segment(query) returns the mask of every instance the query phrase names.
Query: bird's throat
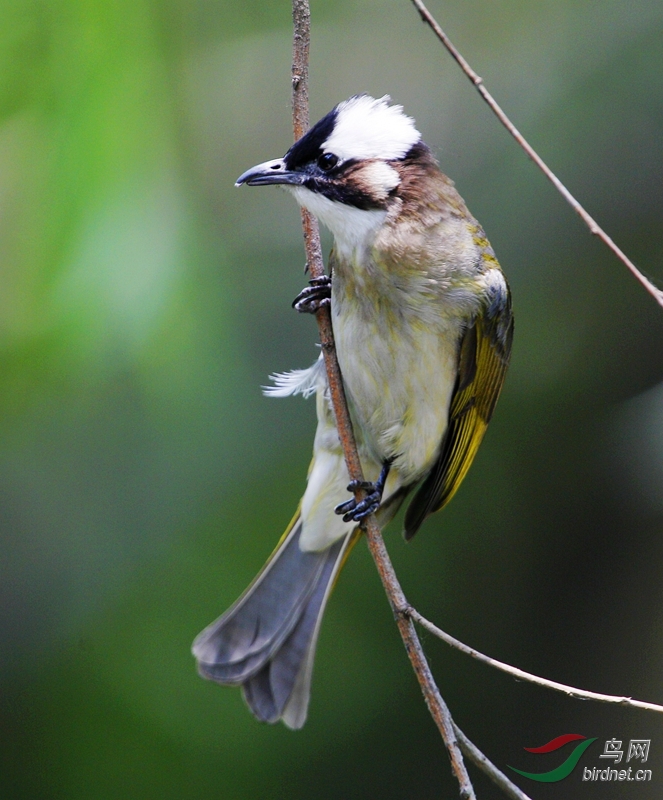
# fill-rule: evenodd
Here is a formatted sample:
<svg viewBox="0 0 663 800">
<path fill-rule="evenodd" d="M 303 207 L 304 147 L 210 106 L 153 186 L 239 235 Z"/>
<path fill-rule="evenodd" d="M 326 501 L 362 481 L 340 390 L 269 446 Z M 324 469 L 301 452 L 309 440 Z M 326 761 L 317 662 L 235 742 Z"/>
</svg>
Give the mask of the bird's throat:
<svg viewBox="0 0 663 800">
<path fill-rule="evenodd" d="M 316 192 L 312 192 L 305 187 L 288 187 L 299 203 L 317 217 L 320 222 L 328 228 L 334 237 L 336 251 L 340 257 L 350 261 L 362 259 L 375 240 L 376 234 L 386 219 L 387 211 L 375 209 L 365 210 L 334 201 Z"/>
</svg>

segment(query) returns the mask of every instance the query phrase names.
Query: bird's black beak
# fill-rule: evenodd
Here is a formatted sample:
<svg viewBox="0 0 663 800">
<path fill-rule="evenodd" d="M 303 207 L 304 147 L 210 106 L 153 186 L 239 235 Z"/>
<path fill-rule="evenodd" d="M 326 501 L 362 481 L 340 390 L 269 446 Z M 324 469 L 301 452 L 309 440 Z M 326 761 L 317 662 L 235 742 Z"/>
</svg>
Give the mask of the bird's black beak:
<svg viewBox="0 0 663 800">
<path fill-rule="evenodd" d="M 258 185 L 285 184 L 286 185 L 301 185 L 304 176 L 301 173 L 290 171 L 286 168 L 284 159 L 276 159 L 255 166 L 240 175 L 234 186 L 238 186 L 245 184 L 253 186 Z"/>
</svg>

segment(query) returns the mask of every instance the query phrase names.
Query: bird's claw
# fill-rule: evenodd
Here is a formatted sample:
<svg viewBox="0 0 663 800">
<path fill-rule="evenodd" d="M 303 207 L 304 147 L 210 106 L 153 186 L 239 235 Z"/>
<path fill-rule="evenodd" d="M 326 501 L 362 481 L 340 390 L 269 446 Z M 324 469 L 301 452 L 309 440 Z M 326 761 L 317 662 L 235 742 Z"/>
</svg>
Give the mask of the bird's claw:
<svg viewBox="0 0 663 800">
<path fill-rule="evenodd" d="M 375 512 L 379 508 L 383 492 L 383 487 L 376 483 L 365 481 L 351 481 L 347 488 L 348 491 L 354 492 L 360 489 L 369 492 L 363 500 L 359 501 L 353 498 L 336 506 L 335 513 L 339 515 L 343 514 L 343 522 L 360 522 L 366 517 Z"/>
<path fill-rule="evenodd" d="M 301 313 L 315 313 L 322 307 L 331 305 L 331 277 L 324 275 L 319 277 L 311 279 L 308 287 L 304 288 L 292 303 L 292 307 Z"/>
</svg>

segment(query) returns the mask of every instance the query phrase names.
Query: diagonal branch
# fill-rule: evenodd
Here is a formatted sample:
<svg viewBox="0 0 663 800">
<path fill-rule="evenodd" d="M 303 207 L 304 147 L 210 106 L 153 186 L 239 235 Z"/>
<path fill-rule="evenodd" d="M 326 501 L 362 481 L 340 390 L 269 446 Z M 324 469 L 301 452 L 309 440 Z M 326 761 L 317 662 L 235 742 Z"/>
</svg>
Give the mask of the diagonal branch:
<svg viewBox="0 0 663 800">
<path fill-rule="evenodd" d="M 425 618 L 415 609 L 411 607 L 404 611 L 417 623 L 444 642 L 479 661 L 502 671 L 519 680 L 524 680 L 551 689 L 562 692 L 572 697 L 607 703 L 663 713 L 663 706 L 623 696 L 617 696 L 593 692 L 576 688 L 537 676 L 487 656 L 472 648 L 450 635 Z"/>
<path fill-rule="evenodd" d="M 412 620 L 405 614 L 399 613 L 399 609 L 408 607 L 386 551 L 379 527 L 374 517 L 370 515 L 365 522 L 368 544 L 396 617 L 399 630 L 431 714 L 440 731 L 450 757 L 453 771 L 460 785 L 460 796 L 466 800 L 475 800 L 475 794 L 465 766 L 449 711 L 435 684 Z M 347 405 L 340 370 L 336 356 L 329 307 L 322 307 L 316 314 L 327 373 L 331 399 L 340 440 L 351 480 L 364 480 Z M 295 138 L 301 137 L 308 127 L 308 53 L 310 38 L 310 13 L 308 0 L 292 0 L 294 26 L 292 78 L 293 104 L 293 125 Z M 308 267 L 313 278 L 322 276 L 324 272 L 317 222 L 303 209 L 302 218 Z M 356 499 L 363 499 L 364 492 L 359 491 Z"/>
<path fill-rule="evenodd" d="M 461 748 L 464 754 L 498 786 L 503 791 L 506 796 L 512 800 L 532 800 L 526 794 L 509 779 L 506 775 L 496 768 L 494 764 L 476 747 L 454 723 L 454 728 Z"/>
<path fill-rule="evenodd" d="M 529 157 L 539 168 L 588 227 L 591 233 L 596 236 L 617 256 L 637 280 L 658 303 L 663 307 L 663 291 L 645 276 L 597 223 L 546 164 L 518 130 L 484 85 L 483 80 L 473 69 L 453 44 L 421 0 L 412 0 L 423 21 L 430 26 L 434 33 L 451 55 L 505 128 L 514 138 Z"/>
</svg>

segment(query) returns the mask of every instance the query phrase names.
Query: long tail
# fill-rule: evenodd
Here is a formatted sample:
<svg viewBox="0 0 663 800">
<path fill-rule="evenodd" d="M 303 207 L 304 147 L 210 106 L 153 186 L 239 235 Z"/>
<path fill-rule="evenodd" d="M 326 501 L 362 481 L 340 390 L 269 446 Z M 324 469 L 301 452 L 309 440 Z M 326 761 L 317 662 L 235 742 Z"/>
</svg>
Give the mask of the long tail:
<svg viewBox="0 0 663 800">
<path fill-rule="evenodd" d="M 201 675 L 222 684 L 241 685 L 249 708 L 259 720 L 272 723 L 281 719 L 289 728 L 300 729 L 306 720 L 315 650 L 323 613 L 338 574 L 359 535 L 357 528 L 322 552 L 302 552 L 299 543 L 302 526 L 298 513 L 258 576 L 230 609 L 197 636 L 192 649 Z"/>
</svg>

